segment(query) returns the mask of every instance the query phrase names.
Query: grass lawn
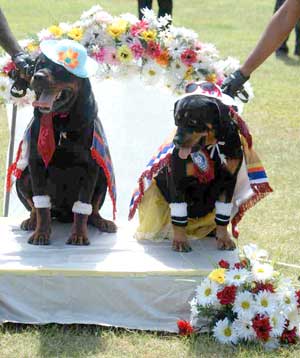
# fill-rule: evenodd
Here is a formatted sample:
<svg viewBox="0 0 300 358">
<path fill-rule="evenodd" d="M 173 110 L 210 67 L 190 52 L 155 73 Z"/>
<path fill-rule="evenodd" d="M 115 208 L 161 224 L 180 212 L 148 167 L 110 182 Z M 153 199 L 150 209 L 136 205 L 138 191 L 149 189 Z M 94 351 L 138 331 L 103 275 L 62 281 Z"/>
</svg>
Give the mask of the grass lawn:
<svg viewBox="0 0 300 358">
<path fill-rule="evenodd" d="M 299 208 L 300 196 L 298 177 L 300 169 L 300 62 L 295 56 L 284 62 L 272 56 L 253 76 L 251 81 L 255 91 L 255 99 L 245 107 L 244 116 L 250 126 L 258 150 L 267 169 L 274 192 L 247 215 L 240 227 L 242 234 L 239 240 L 240 246 L 252 242 L 267 250 L 275 261 L 291 264 L 299 267 L 278 266 L 283 272 L 292 277 L 295 283 L 299 285 L 298 277 L 300 273 L 300 212 Z M 159 335 L 154 333 L 130 332 L 125 330 L 107 329 L 91 326 L 66 326 L 50 325 L 37 327 L 6 324 L 0 327 L 0 357 L 10 357 L 164 357 L 300 357 L 300 346 L 271 353 L 259 351 L 257 347 L 238 347 L 234 349 L 218 345 L 205 335 L 191 339 L 181 338 L 174 335 Z M 198 32 L 202 41 L 214 43 L 224 57 L 229 55 L 238 58 L 242 61 L 254 45 L 273 11 L 274 1 L 266 0 L 255 1 L 250 0 L 174 0 L 174 25 L 191 28 Z M 76 20 L 82 12 L 95 4 L 94 0 L 79 0 L 67 1 L 49 0 L 45 1 L 33 0 L 1 0 L 1 7 L 6 15 L 14 32 L 19 39 L 57 22 Z M 4 108 L 0 108 L 0 187 L 4 185 L 6 149 L 8 142 L 8 134 Z M 113 14 L 124 12 L 137 13 L 136 0 L 101 0 L 100 5 Z M 291 52 L 293 52 L 294 34 L 289 40 Z M 0 197 L 1 208 L 3 197 L 1 192 Z"/>
</svg>

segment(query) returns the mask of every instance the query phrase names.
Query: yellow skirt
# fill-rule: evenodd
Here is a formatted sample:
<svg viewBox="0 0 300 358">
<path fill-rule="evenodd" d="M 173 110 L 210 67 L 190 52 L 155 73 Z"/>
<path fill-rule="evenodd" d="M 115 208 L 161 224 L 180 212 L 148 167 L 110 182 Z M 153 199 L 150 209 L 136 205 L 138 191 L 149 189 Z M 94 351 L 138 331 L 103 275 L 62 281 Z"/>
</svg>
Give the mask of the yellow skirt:
<svg viewBox="0 0 300 358">
<path fill-rule="evenodd" d="M 172 227 L 170 217 L 170 212 L 169 205 L 158 188 L 154 180 L 146 191 L 138 208 L 139 218 L 139 225 L 135 235 L 136 238 L 140 240 L 149 239 L 153 240 L 172 239 Z M 205 237 L 216 228 L 215 219 L 215 213 L 214 211 L 201 218 L 189 218 L 186 230 L 187 235 L 194 238 L 201 239 Z"/>
</svg>

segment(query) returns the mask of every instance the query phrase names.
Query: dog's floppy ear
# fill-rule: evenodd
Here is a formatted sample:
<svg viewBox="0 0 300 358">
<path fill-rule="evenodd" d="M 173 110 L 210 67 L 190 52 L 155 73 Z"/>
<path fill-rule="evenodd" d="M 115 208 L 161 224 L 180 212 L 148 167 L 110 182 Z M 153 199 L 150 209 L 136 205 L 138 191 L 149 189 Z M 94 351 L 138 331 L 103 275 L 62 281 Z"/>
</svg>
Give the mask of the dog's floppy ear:
<svg viewBox="0 0 300 358">
<path fill-rule="evenodd" d="M 87 120 L 91 120 L 97 117 L 98 108 L 93 94 L 91 84 L 89 78 L 84 78 L 86 79 L 80 79 L 80 83 L 79 90 L 76 102 L 73 108 L 74 115 L 78 117 L 79 116 L 84 119 Z"/>
</svg>

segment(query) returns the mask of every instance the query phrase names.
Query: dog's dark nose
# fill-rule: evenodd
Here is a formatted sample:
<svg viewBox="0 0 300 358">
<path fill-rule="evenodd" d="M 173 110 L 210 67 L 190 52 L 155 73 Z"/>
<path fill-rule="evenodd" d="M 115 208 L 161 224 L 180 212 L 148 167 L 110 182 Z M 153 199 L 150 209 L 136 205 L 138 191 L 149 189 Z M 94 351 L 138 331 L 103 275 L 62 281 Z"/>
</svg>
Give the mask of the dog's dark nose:
<svg viewBox="0 0 300 358">
<path fill-rule="evenodd" d="M 184 140 L 184 130 L 182 128 L 178 127 L 174 138 L 173 141 L 173 142 L 176 147 L 180 147 L 183 144 Z"/>
<path fill-rule="evenodd" d="M 35 81 L 38 81 L 39 82 L 47 80 L 47 76 L 48 78 L 47 74 L 46 74 L 42 72 L 39 72 L 35 73 L 33 77 Z"/>
</svg>

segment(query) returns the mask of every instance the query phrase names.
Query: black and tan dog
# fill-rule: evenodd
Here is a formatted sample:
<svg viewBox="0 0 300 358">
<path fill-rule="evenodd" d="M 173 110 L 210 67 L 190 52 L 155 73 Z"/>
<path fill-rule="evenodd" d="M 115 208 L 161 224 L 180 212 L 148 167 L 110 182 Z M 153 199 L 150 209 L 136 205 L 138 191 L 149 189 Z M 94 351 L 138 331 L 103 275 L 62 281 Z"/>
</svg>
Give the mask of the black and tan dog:
<svg viewBox="0 0 300 358">
<path fill-rule="evenodd" d="M 231 216 L 233 205 L 232 201 L 238 175 L 243 159 L 243 150 L 238 127 L 230 115 L 230 106 L 223 103 L 221 99 L 225 99 L 218 87 L 208 82 L 191 84 L 186 95 L 175 103 L 174 110 L 174 117 L 177 128 L 176 134 L 172 141 L 168 140 L 160 148 L 158 153 L 151 160 L 139 180 L 139 189 L 135 191 L 131 204 L 130 218 L 134 215 L 135 207 L 139 208 L 139 226 L 136 233 L 137 239 L 161 239 L 168 237 L 173 239 L 172 247 L 175 251 L 186 252 L 191 250 L 187 237 L 203 238 L 213 231 L 217 238 L 217 248 L 231 250 L 236 247 L 227 229 Z"/>
<path fill-rule="evenodd" d="M 29 128 L 30 139 L 28 143 L 29 149 L 28 165 L 23 171 L 16 183 L 18 196 L 30 213 L 30 218 L 22 222 L 21 228 L 25 230 L 35 230 L 27 242 L 36 245 L 45 245 L 49 244 L 51 229 L 51 217 L 63 222 L 73 222 L 72 231 L 67 243 L 75 245 L 89 245 L 87 224 L 91 224 L 103 232 L 116 232 L 116 226 L 113 221 L 106 220 L 100 216 L 99 212 L 104 201 L 108 186 L 112 189 L 113 172 L 103 130 L 97 115 L 97 107 L 89 79 L 76 76 L 65 67 L 75 59 L 75 65 L 78 58 L 73 51 L 65 63 L 57 64 L 41 53 L 37 59 L 31 85 L 36 95 L 34 117 Z M 91 148 L 96 135 L 101 147 L 98 151 L 95 147 L 93 158 Z M 105 159 L 108 163 L 109 169 L 105 164 Z"/>
</svg>

